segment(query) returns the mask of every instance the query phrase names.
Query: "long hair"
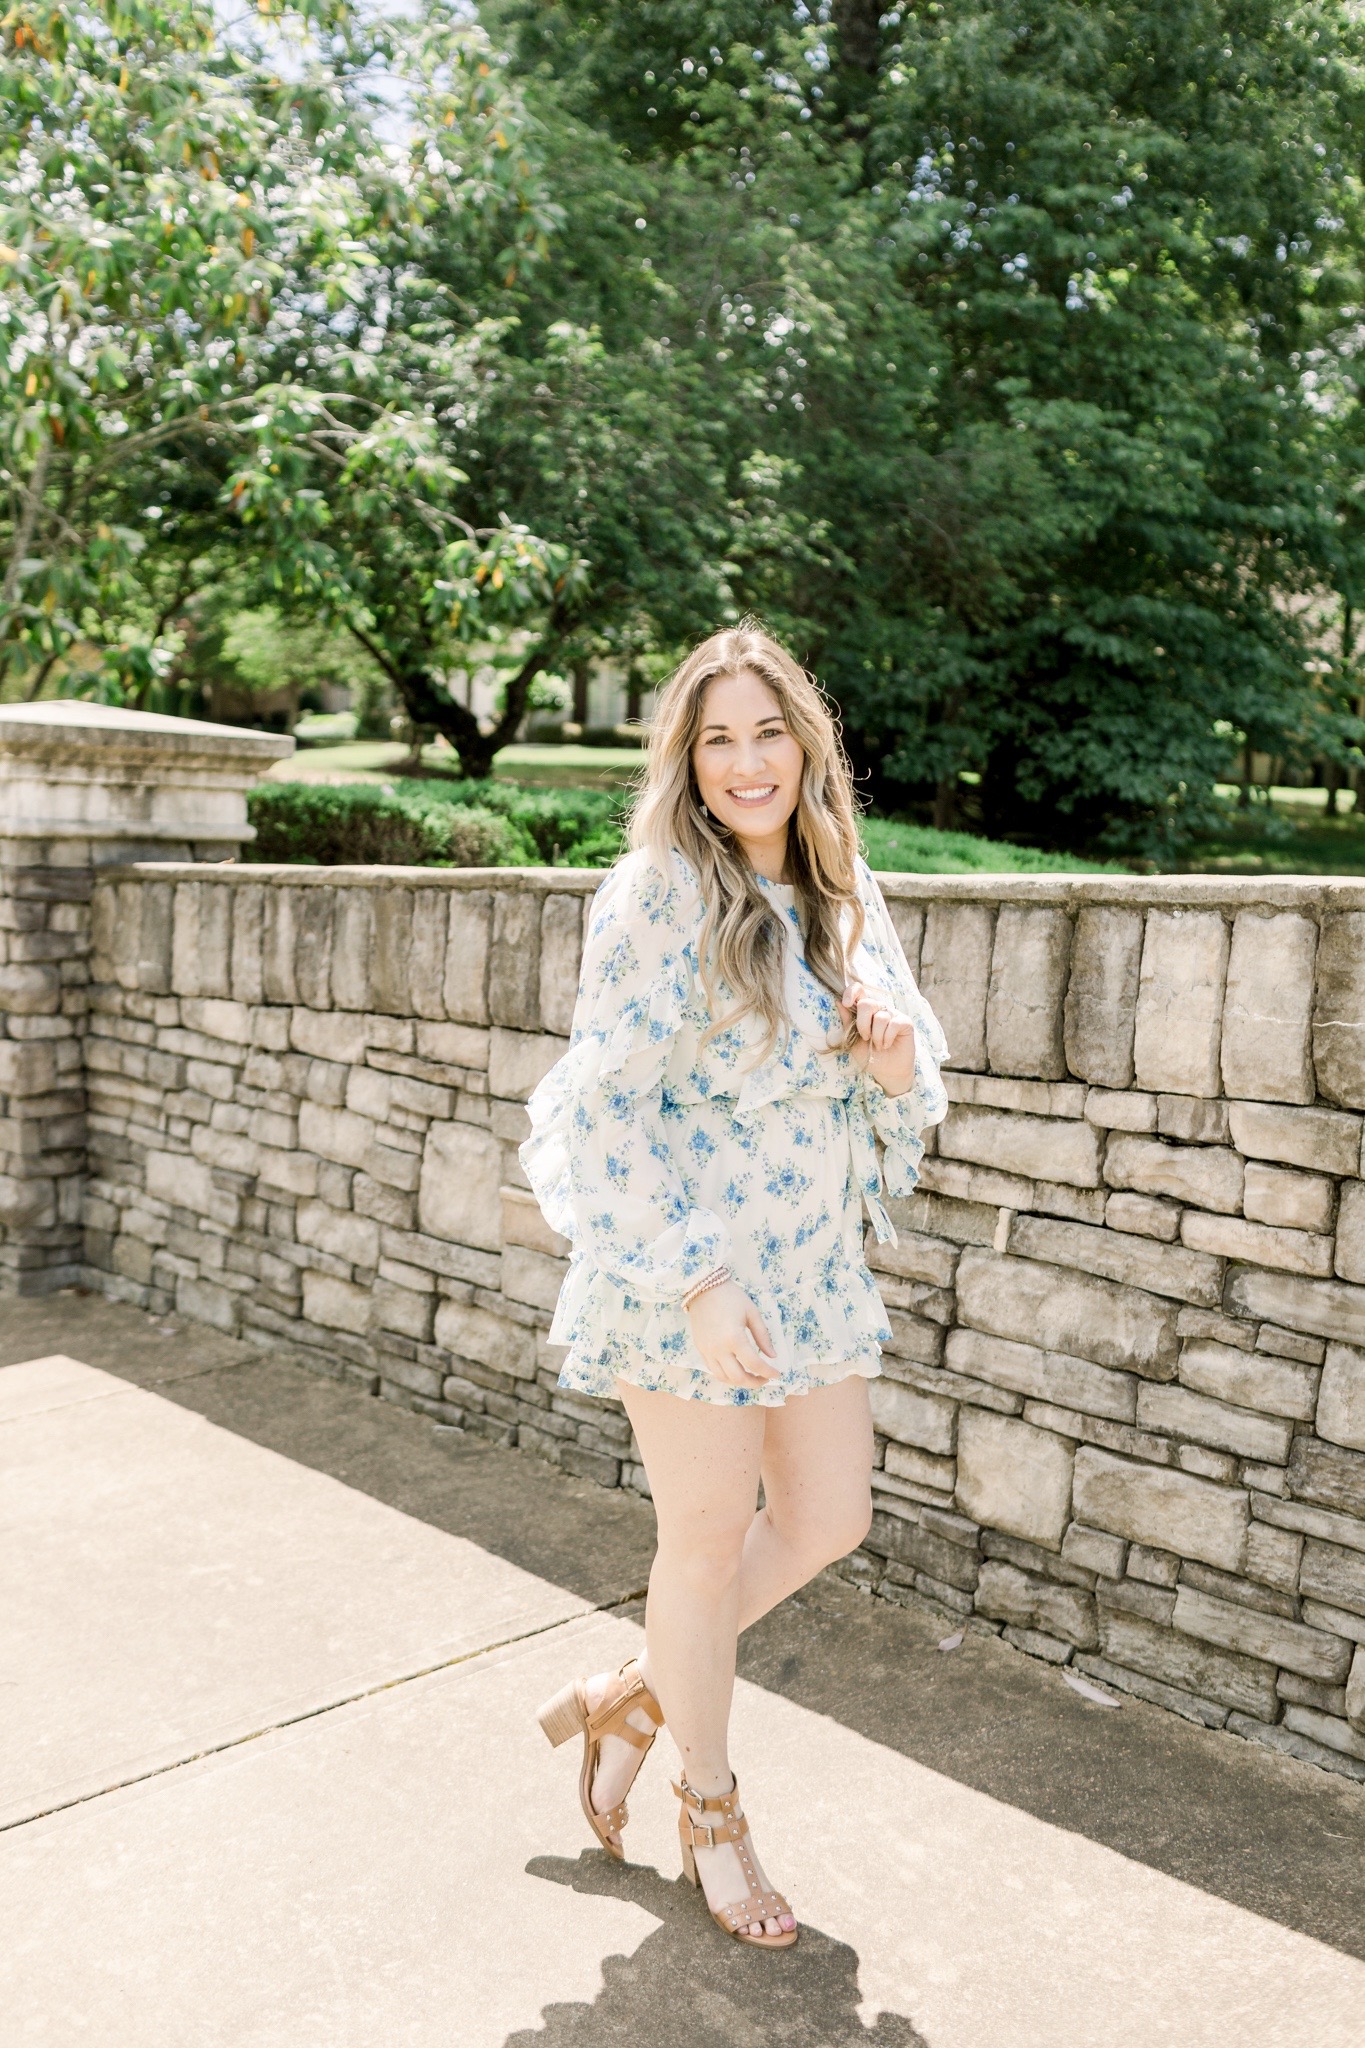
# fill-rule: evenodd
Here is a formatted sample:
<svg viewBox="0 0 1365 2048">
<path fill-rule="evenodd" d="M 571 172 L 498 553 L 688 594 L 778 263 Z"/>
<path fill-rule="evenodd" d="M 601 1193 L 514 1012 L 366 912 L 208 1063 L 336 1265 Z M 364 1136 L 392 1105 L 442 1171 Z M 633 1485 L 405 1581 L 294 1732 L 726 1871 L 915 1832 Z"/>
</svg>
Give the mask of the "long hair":
<svg viewBox="0 0 1365 2048">
<path fill-rule="evenodd" d="M 632 850 L 647 849 L 660 872 L 668 874 L 670 849 L 681 851 L 699 878 L 705 913 L 698 944 L 701 979 L 711 1017 L 700 1042 L 754 1014 L 767 1028 L 757 1063 L 767 1059 L 790 1027 L 783 983 L 783 932 L 771 899 L 764 895 L 736 837 L 716 819 L 704 814 L 692 764 L 709 683 L 747 671 L 769 687 L 805 757 L 798 802 L 788 825 L 788 858 L 809 968 L 823 986 L 840 998 L 849 978 L 840 920 L 846 906 L 852 913 L 849 954 L 861 938 L 865 920 L 857 889 L 855 861 L 859 846 L 851 771 L 833 714 L 817 682 L 754 621 L 747 619 L 737 627 L 712 635 L 689 654 L 658 696 L 645 776 L 630 812 L 626 833 Z M 717 1017 L 717 973 L 739 1000 L 732 1012 Z M 832 1051 L 849 1050 L 858 1038 L 853 1023 Z"/>
</svg>

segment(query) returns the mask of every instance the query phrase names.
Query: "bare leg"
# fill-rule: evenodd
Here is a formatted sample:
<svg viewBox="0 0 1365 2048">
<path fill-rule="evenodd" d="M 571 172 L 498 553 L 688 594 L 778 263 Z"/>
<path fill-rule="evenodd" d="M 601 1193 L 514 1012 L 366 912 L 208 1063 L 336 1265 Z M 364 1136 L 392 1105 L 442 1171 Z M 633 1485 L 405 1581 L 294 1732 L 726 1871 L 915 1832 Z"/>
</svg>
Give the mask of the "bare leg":
<svg viewBox="0 0 1365 2048">
<path fill-rule="evenodd" d="M 726 1408 L 621 1386 L 649 1474 L 661 1530 L 647 1617 L 647 1653 L 639 1660 L 664 1707 L 690 1783 L 707 1796 L 730 1789 L 727 1739 L 736 1634 L 861 1541 L 868 1528 L 873 1441 L 866 1382 L 857 1375 L 774 1408 Z M 609 1736 L 591 1796 L 601 1812 L 622 1798 L 639 1765 L 639 1752 Z M 733 1851 L 700 1852 L 697 1864 L 715 1904 L 745 1894 L 736 1862 L 722 1889 L 715 1862 Z M 605 1691 L 610 1673 L 589 1681 L 590 1699 Z M 765 1507 L 754 1512 L 759 1469 L 764 1483 Z M 631 1720 L 643 1730 L 651 1724 L 637 1713 Z"/>
<path fill-rule="evenodd" d="M 866 1379 L 851 1374 L 842 1381 L 795 1398 L 767 1412 L 761 1467 L 766 1504 L 755 1516 L 746 1537 L 739 1586 L 739 1628 L 741 1632 L 824 1569 L 856 1548 L 867 1534 L 871 1517 L 871 1478 L 874 1443 Z"/>
<path fill-rule="evenodd" d="M 658 1548 L 651 1573 L 646 1625 L 649 1681 L 663 1708 L 689 1784 L 706 1798 L 729 1792 L 734 1781 L 727 1752 L 738 1628 L 739 1582 L 745 1542 L 754 1515 L 766 1418 L 761 1408 L 726 1406 L 644 1391 L 623 1383 L 621 1391 L 648 1470 L 658 1525 Z M 744 1898 L 749 1888 L 732 1844 L 697 1850 L 698 1873 L 713 1906 Z"/>
</svg>

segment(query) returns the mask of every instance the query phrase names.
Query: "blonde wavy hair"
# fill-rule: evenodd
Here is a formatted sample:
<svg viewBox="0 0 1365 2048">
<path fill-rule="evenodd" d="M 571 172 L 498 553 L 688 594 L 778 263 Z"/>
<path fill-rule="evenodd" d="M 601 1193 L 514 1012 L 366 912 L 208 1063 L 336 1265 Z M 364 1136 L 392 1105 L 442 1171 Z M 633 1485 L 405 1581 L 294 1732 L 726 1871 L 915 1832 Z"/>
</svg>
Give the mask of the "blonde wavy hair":
<svg viewBox="0 0 1365 2048">
<path fill-rule="evenodd" d="M 788 826 L 788 857 L 808 965 L 819 982 L 840 999 L 849 977 L 840 921 L 846 906 L 852 913 L 849 955 L 861 937 L 865 921 L 854 864 L 859 850 L 851 769 L 841 743 L 837 720 L 817 682 L 753 619 L 710 636 L 689 654 L 658 696 L 645 775 L 629 814 L 626 832 L 631 850 L 647 849 L 660 873 L 670 873 L 669 849 L 681 852 L 698 876 L 706 909 L 698 944 L 701 979 L 711 1017 L 700 1043 L 756 1014 L 767 1030 L 756 1064 L 767 1058 L 790 1029 L 783 983 L 783 932 L 771 898 L 765 897 L 737 838 L 719 820 L 704 814 L 691 760 L 701 727 L 707 688 L 713 681 L 747 672 L 769 687 L 805 757 L 798 802 Z M 717 975 L 740 1000 L 726 1016 L 717 1016 Z M 853 1023 L 831 1052 L 849 1049 L 858 1041 Z"/>
</svg>

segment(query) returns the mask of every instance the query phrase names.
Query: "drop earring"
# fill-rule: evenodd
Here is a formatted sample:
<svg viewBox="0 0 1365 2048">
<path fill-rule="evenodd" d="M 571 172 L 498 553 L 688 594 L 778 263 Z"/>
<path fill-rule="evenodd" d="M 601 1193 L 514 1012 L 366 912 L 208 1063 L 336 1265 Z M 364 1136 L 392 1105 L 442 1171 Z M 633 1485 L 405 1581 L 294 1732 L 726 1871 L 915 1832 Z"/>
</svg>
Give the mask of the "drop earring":
<svg viewBox="0 0 1365 2048">
<path fill-rule="evenodd" d="M 702 815 L 709 819 L 710 815 L 708 808 L 704 802 L 702 802 L 701 807 Z"/>
</svg>

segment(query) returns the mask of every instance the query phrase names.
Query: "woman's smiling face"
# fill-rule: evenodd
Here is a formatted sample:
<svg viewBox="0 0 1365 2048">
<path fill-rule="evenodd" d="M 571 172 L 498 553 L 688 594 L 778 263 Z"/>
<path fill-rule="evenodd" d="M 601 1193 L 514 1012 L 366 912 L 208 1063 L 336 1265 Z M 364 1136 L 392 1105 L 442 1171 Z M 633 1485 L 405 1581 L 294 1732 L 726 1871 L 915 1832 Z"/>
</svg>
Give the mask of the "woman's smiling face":
<svg viewBox="0 0 1365 2048">
<path fill-rule="evenodd" d="M 773 689 L 749 670 L 713 679 L 705 689 L 699 733 L 692 749 L 692 764 L 701 799 L 715 819 L 730 829 L 749 851 L 753 864 L 763 872 L 762 850 L 777 852 L 779 865 L 785 848 L 787 823 L 797 807 L 804 765 L 804 751 L 788 727 Z"/>
</svg>

